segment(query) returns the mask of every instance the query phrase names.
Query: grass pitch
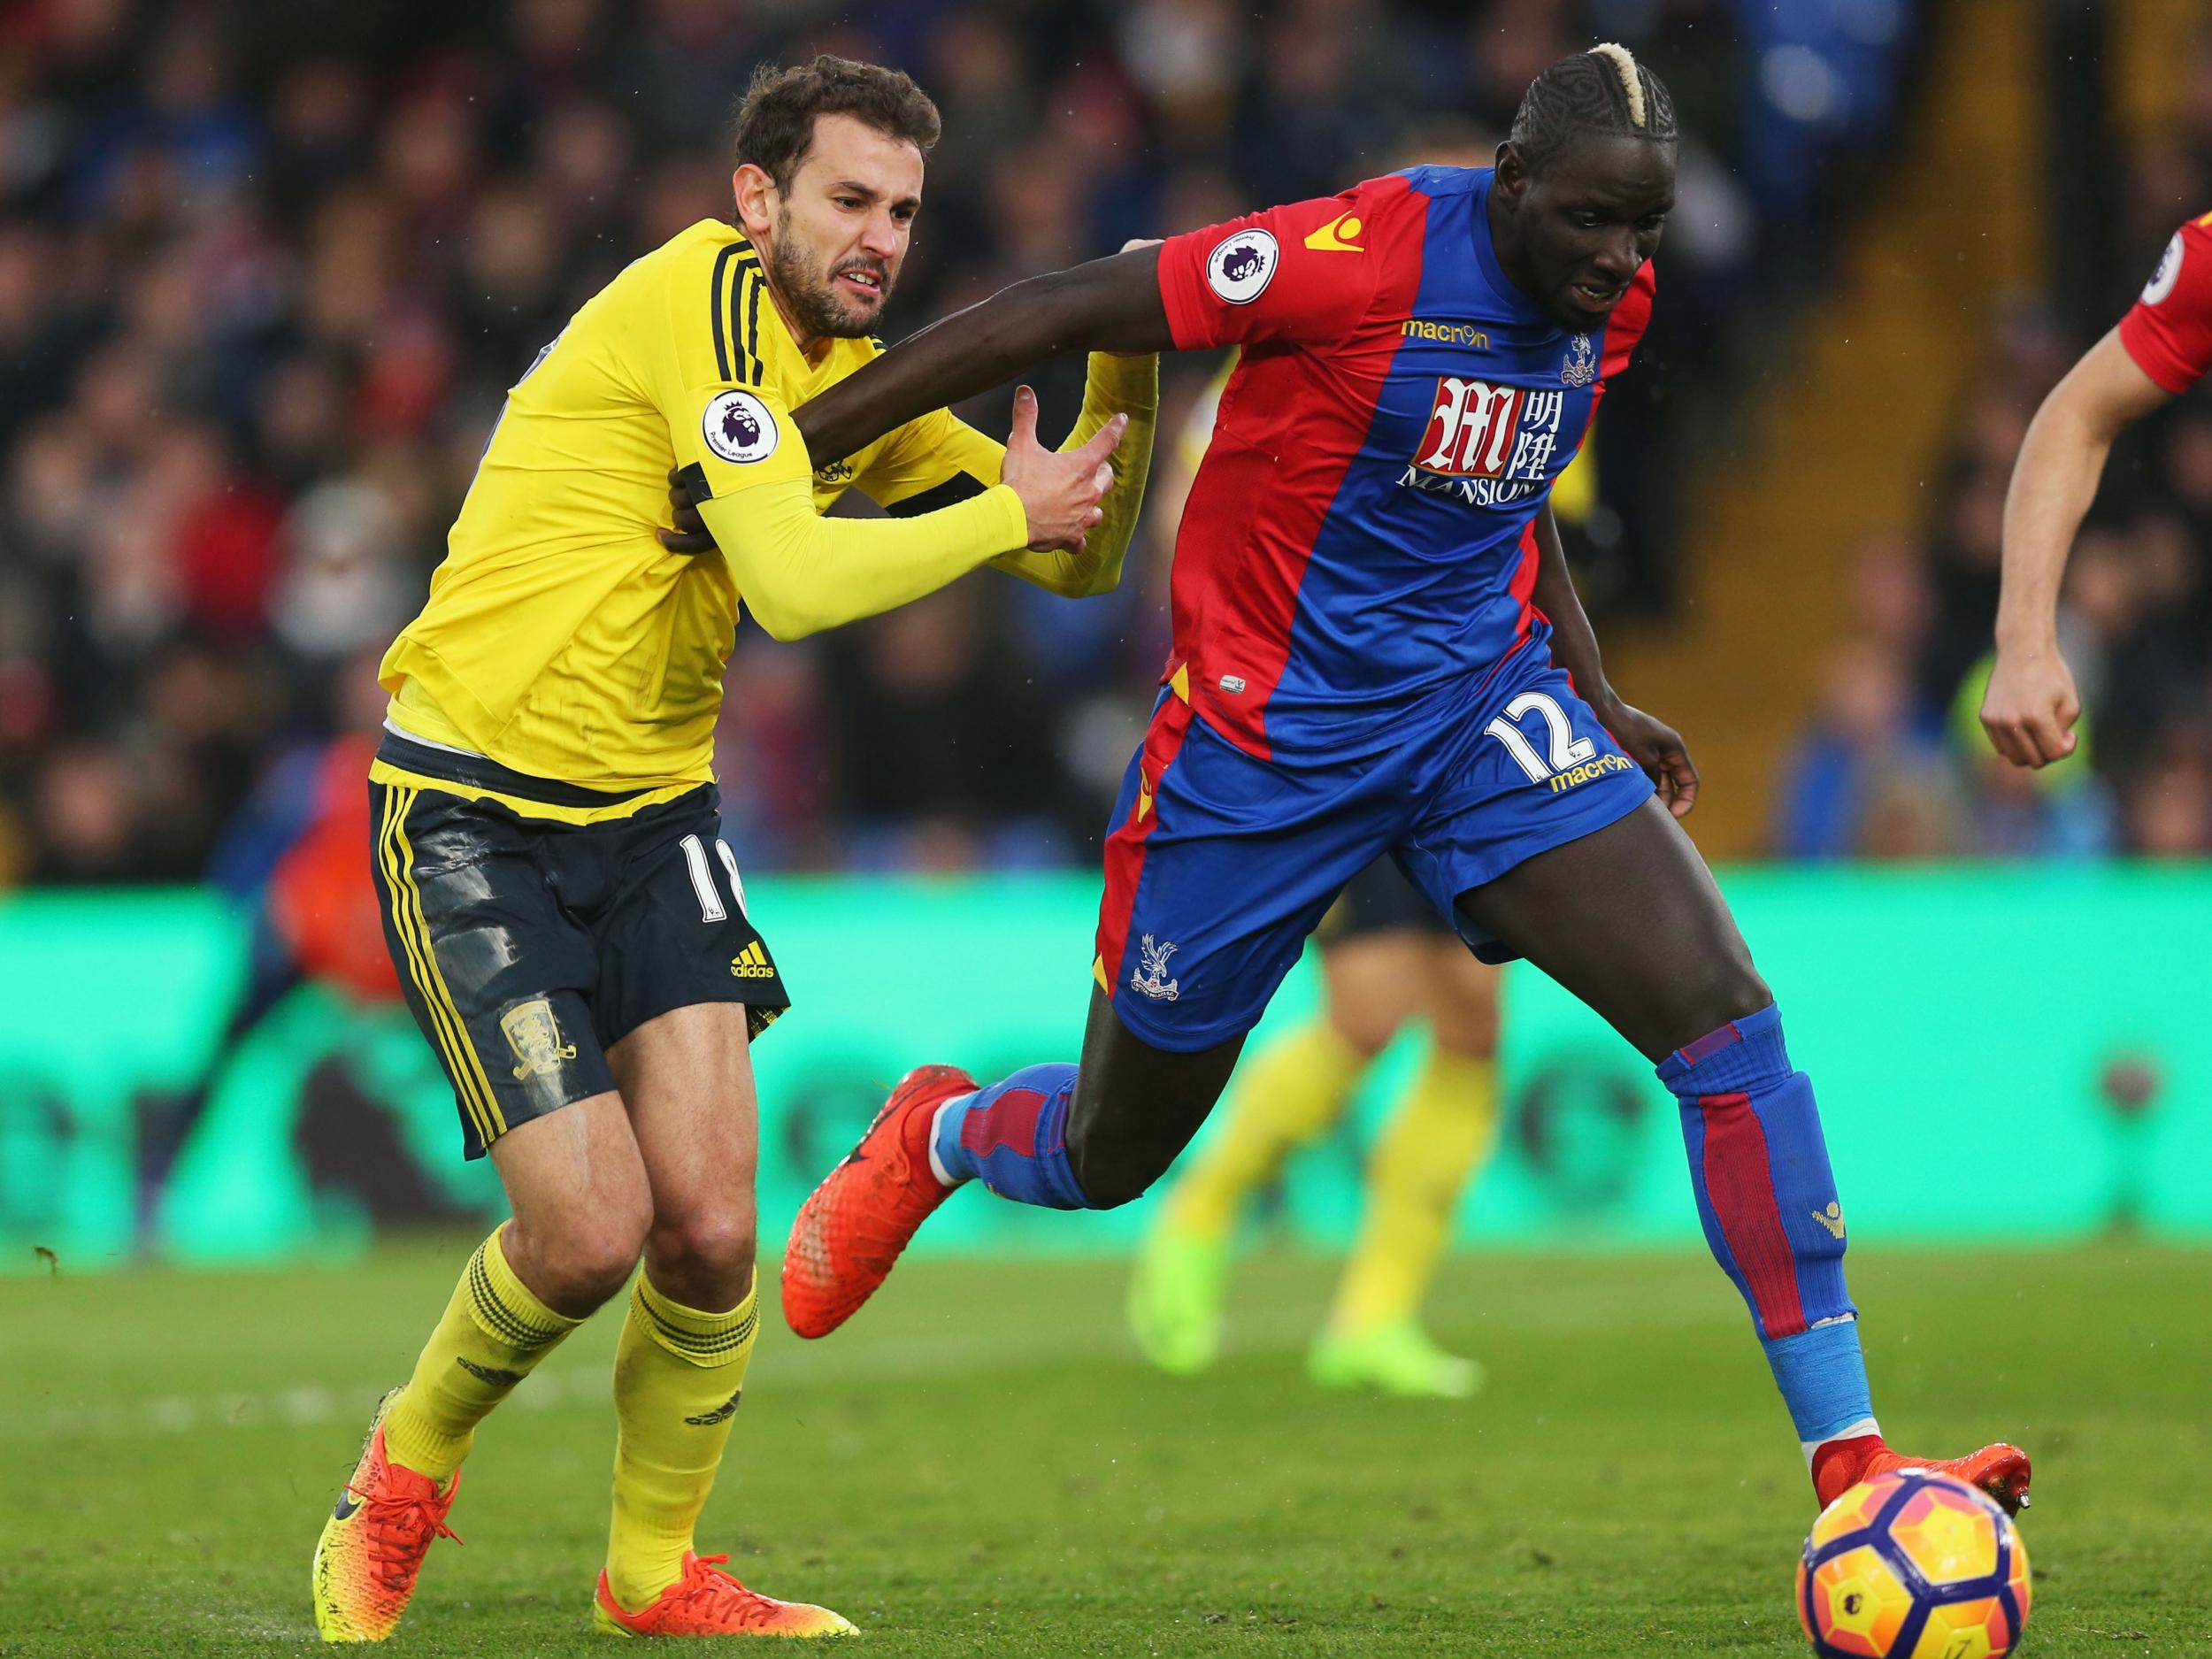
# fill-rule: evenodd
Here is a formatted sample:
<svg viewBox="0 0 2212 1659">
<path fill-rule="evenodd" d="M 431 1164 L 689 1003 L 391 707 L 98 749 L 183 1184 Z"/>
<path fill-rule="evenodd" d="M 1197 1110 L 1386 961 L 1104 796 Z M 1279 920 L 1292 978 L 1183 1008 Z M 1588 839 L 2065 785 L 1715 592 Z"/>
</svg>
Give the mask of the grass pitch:
<svg viewBox="0 0 2212 1659">
<path fill-rule="evenodd" d="M 1789 1655 L 1801 1652 L 1788 1589 L 1811 1503 L 1794 1446 L 1733 1292 L 1704 1258 L 1474 1256 L 1452 1263 L 1432 1310 L 1439 1334 L 1490 1365 L 1488 1393 L 1465 1406 L 1323 1394 L 1302 1380 L 1302 1350 L 1329 1286 L 1325 1263 L 1270 1253 L 1240 1270 L 1230 1352 L 1211 1376 L 1182 1383 L 1148 1372 L 1122 1334 L 1118 1265 L 915 1261 L 845 1333 L 810 1345 L 768 1321 L 703 1540 L 757 1587 L 845 1611 L 877 1655 Z M 402 1377 L 473 1240 L 423 1240 L 346 1267 L 231 1275 L 127 1274 L 0 1279 L 0 1655 L 235 1655 L 316 1650 L 306 1594 L 310 1551 L 380 1389 Z M 2108 1245 L 2078 1252 L 1925 1256 L 1855 1250 L 1852 1273 L 1885 1426 L 1904 1448 L 1947 1452 L 2007 1436 L 2037 1456 L 2036 1503 L 2024 1526 L 2037 1572 L 2027 1655 L 2212 1654 L 2212 1255 Z M 485 1426 L 451 1520 L 468 1544 L 434 1548 L 396 1655 L 601 1653 L 586 1617 L 601 1554 L 614 1427 L 605 1383 L 618 1306 L 581 1332 Z"/>
</svg>

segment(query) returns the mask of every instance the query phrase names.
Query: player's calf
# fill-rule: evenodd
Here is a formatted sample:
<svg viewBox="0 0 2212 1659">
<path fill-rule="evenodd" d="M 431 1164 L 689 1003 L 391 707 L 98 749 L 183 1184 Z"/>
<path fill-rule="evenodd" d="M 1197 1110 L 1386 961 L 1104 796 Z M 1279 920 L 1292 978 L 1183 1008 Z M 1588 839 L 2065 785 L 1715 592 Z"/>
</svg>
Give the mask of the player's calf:
<svg viewBox="0 0 2212 1659">
<path fill-rule="evenodd" d="M 1694 1190 L 1709 1246 L 1744 1297 L 1809 1460 L 1819 1445 L 1833 1438 L 1875 1432 L 1870 1394 L 1842 1267 L 1847 1233 L 1809 1079 L 1789 1064 L 1777 1008 L 1770 1006 L 1723 1025 L 1669 1056 L 1657 1072 L 1678 1101 Z"/>
<path fill-rule="evenodd" d="M 1886 1447 L 1875 1418 L 1855 1321 L 1842 1273 L 1847 1238 L 1810 1082 L 1788 1062 L 1778 1010 L 1771 1005 L 1729 1022 L 1669 1056 L 1657 1071 L 1679 1103 L 1692 1177 L 1709 1245 L 1747 1302 L 1823 1504 L 1862 1478 L 1906 1465 L 1934 1468 L 1970 1480 L 2014 1511 L 2027 1502 L 2030 1461 L 2017 1448 L 1999 1443 L 1955 1461 L 1909 1459 Z"/>
</svg>

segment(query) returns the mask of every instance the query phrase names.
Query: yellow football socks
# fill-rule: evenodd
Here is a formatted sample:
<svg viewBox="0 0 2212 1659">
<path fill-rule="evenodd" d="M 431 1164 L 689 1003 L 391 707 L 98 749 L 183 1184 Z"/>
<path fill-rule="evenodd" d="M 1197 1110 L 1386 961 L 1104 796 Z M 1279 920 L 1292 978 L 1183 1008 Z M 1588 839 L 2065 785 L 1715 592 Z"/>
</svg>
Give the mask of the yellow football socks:
<svg viewBox="0 0 2212 1659">
<path fill-rule="evenodd" d="M 1213 1238 L 1225 1237 L 1248 1193 L 1272 1176 L 1293 1149 L 1323 1132 L 1335 1119 L 1367 1059 L 1325 1018 L 1317 1018 L 1263 1051 L 1240 1071 L 1224 1108 L 1225 1123 L 1170 1195 L 1165 1222 L 1170 1227 Z"/>
<path fill-rule="evenodd" d="M 618 1427 L 607 1571 L 611 1594 L 626 1611 L 641 1611 L 677 1578 L 723 1455 L 758 1328 L 757 1282 L 735 1308 L 725 1312 L 703 1312 L 669 1300 L 641 1272 L 636 1279 L 616 1356 L 613 1386 Z"/>
<path fill-rule="evenodd" d="M 509 1266 L 496 1231 L 474 1251 L 409 1381 L 383 1418 L 388 1454 L 397 1463 L 443 1483 L 467 1455 L 475 1426 L 545 1356 L 580 1323 L 551 1310 L 534 1296 Z"/>
<path fill-rule="evenodd" d="M 1394 1121 L 1386 1127 L 1371 1156 L 1363 1227 L 1339 1286 L 1329 1328 L 1338 1335 L 1352 1335 L 1417 1316 L 1446 1246 L 1458 1200 L 1492 1143 L 1496 1124 L 1495 1064 L 1432 1049 L 1423 1071 Z"/>
</svg>

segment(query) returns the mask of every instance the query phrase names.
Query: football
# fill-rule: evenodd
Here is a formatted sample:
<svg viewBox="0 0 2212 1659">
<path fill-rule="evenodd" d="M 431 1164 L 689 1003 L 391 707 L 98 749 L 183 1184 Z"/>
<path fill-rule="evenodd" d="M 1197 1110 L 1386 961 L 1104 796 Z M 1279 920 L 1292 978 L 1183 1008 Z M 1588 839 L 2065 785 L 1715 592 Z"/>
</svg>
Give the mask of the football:
<svg viewBox="0 0 2212 1659">
<path fill-rule="evenodd" d="M 1925 1471 L 1903 1470 L 1875 1477 L 1848 1489 L 1820 1513 L 1806 1541 L 1796 1573 L 1797 1611 L 1815 1653 L 1840 1659 L 2001 1659 L 2017 1645 L 2030 1612 L 2031 1589 L 2028 1555 L 2010 1519 L 1992 1499 L 1959 1479 Z"/>
</svg>

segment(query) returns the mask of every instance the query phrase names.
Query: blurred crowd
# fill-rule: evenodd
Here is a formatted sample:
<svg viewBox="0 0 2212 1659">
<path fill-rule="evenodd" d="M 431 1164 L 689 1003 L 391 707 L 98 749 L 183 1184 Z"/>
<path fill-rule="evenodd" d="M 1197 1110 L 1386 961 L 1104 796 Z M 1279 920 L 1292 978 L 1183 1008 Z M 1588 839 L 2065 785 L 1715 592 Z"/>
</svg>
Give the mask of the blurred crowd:
<svg viewBox="0 0 2212 1659">
<path fill-rule="evenodd" d="M 2126 852 L 2170 856 L 2212 854 L 2212 393 L 2199 388 L 2121 437 L 2070 559 L 2061 601 L 2060 641 L 2086 710 L 2076 755 L 2039 772 L 2021 771 L 1997 757 L 1976 718 L 1989 669 L 1999 587 L 2003 507 L 2015 459 L 2034 410 L 2095 337 L 2062 329 L 2039 296 L 2019 295 L 1993 318 L 1961 410 L 1928 521 L 1917 537 L 1882 538 L 1855 553 L 1852 630 L 1826 667 L 1823 710 L 1800 746 L 1778 797 L 1773 849 L 1786 857 L 2091 857 Z M 2110 288 L 2096 326 L 2117 324 L 2179 223 L 2212 207 L 2212 42 L 2190 65 L 2179 131 L 2124 155 Z"/>
<path fill-rule="evenodd" d="M 378 721 L 373 664 L 422 594 L 505 388 L 586 296 L 636 254 L 728 206 L 727 117 L 754 65 L 827 50 L 910 66 L 945 112 L 918 238 L 887 330 L 893 337 L 1014 278 L 1402 165 L 1430 122 L 1495 136 L 1534 73 L 1592 38 L 1624 38 L 1664 66 L 1687 131 L 1668 292 L 1643 362 L 1695 340 L 1671 374 L 1672 408 L 1727 365 L 1728 322 L 1787 286 L 1838 161 L 1870 153 L 1886 133 L 1917 7 L 1891 0 L 1776 8 L 1759 0 L 894 0 L 863 7 L 798 0 L 403 0 L 366 8 L 257 0 L 21 0 L 0 12 L 0 884 L 193 879 L 211 871 L 246 887 L 282 839 L 312 754 Z M 756 867 L 941 867 L 1086 858 L 1157 669 L 1174 480 L 1166 478 L 1123 593 L 1075 607 L 986 573 L 905 612 L 797 648 L 744 630 L 731 671 L 720 767 L 741 854 Z M 1630 604 L 1664 596 L 1665 429 L 1632 388 L 1609 403 L 1597 504 L 1578 537 L 1599 599 Z M 2102 562 L 2105 627 L 2187 553 L 2171 507 L 2149 505 Z M 1988 575 L 1983 544 L 1946 541 L 1925 566 L 1903 558 L 1893 580 L 1941 588 L 1947 618 Z M 1956 521 L 1978 526 L 2011 403 L 1979 419 Z M 2176 487 L 2208 487 L 2202 431 L 2175 439 Z M 1211 365 L 1178 365 L 1164 418 L 1171 432 Z M 1071 419 L 1079 365 L 1046 374 L 1047 405 Z M 979 402 L 971 418 L 1002 430 L 1004 397 Z M 1928 641 L 1889 637 L 1881 647 L 1913 662 Z"/>
</svg>

